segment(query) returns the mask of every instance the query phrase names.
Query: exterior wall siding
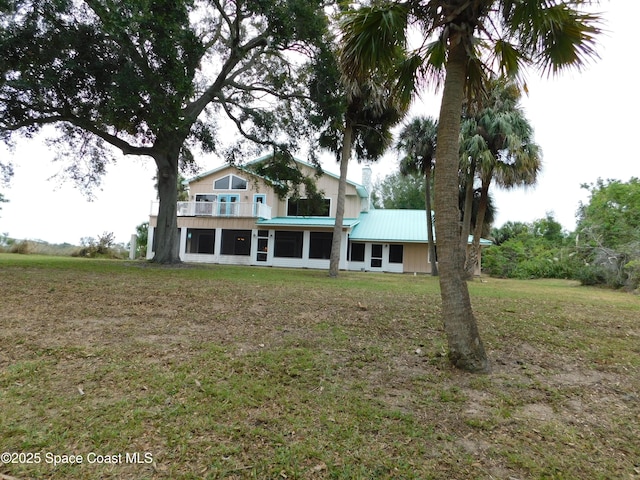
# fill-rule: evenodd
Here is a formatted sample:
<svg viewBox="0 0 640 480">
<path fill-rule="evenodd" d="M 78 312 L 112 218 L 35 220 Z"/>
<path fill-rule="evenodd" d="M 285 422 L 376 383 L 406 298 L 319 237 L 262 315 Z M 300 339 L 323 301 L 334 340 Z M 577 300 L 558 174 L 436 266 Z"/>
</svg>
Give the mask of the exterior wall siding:
<svg viewBox="0 0 640 480">
<path fill-rule="evenodd" d="M 178 217 L 178 228 L 185 228 L 212 229 L 218 228 L 223 229 L 251 230 L 256 228 L 256 224 L 255 219 L 231 217 L 227 218 L 199 217 Z"/>
<path fill-rule="evenodd" d="M 287 216 L 287 199 L 280 199 L 263 180 L 233 166 L 229 166 L 205 177 L 196 180 L 189 184 L 189 201 L 195 201 L 195 196 L 199 194 L 209 194 L 214 193 L 214 181 L 230 174 L 244 178 L 248 181 L 247 190 L 215 190 L 215 193 L 231 193 L 240 195 L 241 202 L 251 202 L 255 194 L 266 194 L 266 204 L 272 207 L 272 217 Z M 338 179 L 330 175 L 325 174 L 317 179 L 318 190 L 323 191 L 326 197 L 331 199 L 331 209 L 330 216 L 335 217 L 337 205 Z M 345 205 L 345 218 L 356 218 L 362 210 L 362 200 L 357 194 L 355 186 L 348 183 L 346 188 Z M 314 175 L 316 171 L 305 165 L 301 165 L 301 170 L 308 175 Z"/>
<path fill-rule="evenodd" d="M 404 244 L 403 261 L 403 272 L 408 273 L 431 273 L 431 267 L 428 258 L 428 244 L 408 243 L 410 244 Z"/>
<path fill-rule="evenodd" d="M 265 195 L 267 205 L 275 206 L 277 202 L 277 196 L 273 191 L 263 180 L 233 166 L 228 167 L 217 171 L 212 174 L 194 181 L 189 184 L 189 200 L 194 202 L 197 194 L 210 194 L 214 193 L 221 194 L 233 194 L 240 195 L 240 202 L 253 202 L 254 195 L 258 194 Z M 247 190 L 214 189 L 214 182 L 218 179 L 231 174 L 247 180 Z M 277 215 L 274 210 L 271 215 Z"/>
</svg>

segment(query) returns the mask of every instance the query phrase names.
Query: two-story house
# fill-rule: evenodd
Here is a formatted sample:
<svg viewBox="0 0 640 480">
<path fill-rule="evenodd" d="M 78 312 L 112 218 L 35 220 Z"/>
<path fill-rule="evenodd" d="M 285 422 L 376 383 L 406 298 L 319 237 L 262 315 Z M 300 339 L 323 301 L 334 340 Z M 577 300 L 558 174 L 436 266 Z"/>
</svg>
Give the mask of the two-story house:
<svg viewBox="0 0 640 480">
<path fill-rule="evenodd" d="M 238 166 L 226 165 L 188 180 L 189 201 L 178 203 L 178 225 L 180 232 L 180 256 L 183 261 L 194 262 L 301 268 L 328 269 L 335 218 L 339 179 L 336 175 L 326 172 L 317 180 L 318 190 L 324 192 L 325 204 L 310 215 L 304 198 L 292 198 L 280 199 L 269 184 L 259 177 Z M 364 166 L 362 184 L 347 181 L 340 265 L 341 269 L 348 270 L 408 273 L 430 273 L 425 210 L 396 210 L 376 209 L 371 207 L 371 169 Z M 149 238 L 153 239 L 157 218 L 157 204 L 152 210 L 149 227 Z M 315 168 L 305 162 L 296 160 L 300 169 L 312 176 Z M 148 243 L 147 259 L 153 257 L 153 240 Z M 482 240 L 482 246 L 490 245 L 490 241 Z M 268 157 L 262 157 L 253 162 L 258 163 Z"/>
</svg>

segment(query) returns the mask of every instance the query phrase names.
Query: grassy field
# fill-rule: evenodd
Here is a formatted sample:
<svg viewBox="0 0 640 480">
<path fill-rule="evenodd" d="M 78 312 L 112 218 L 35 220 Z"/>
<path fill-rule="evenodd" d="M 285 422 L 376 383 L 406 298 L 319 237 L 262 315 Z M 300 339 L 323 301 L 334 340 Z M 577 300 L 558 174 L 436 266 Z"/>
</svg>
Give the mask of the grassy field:
<svg viewBox="0 0 640 480">
<path fill-rule="evenodd" d="M 567 281 L 510 281 L 487 278 L 470 284 L 474 306 L 494 371 L 489 375 L 470 375 L 451 369 L 446 360 L 446 341 L 440 324 L 438 283 L 432 277 L 344 272 L 336 281 L 319 271 L 211 266 L 158 267 L 148 263 L 13 255 L 0 254 L 0 452 L 14 452 L 0 461 L 0 479 L 54 478 L 65 479 L 387 479 L 640 479 L 640 298 L 628 294 L 582 287 Z"/>
</svg>

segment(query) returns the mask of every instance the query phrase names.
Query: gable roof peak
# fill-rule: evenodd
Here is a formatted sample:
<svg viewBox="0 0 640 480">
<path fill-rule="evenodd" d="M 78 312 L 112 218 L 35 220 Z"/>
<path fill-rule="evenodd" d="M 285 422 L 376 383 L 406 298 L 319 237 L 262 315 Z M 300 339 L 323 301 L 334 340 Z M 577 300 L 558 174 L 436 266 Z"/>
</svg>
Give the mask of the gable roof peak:
<svg viewBox="0 0 640 480">
<path fill-rule="evenodd" d="M 268 153 L 245 163 L 240 165 L 226 162 L 222 165 L 213 169 L 206 171 L 184 181 L 188 184 L 212 175 L 230 167 L 234 167 L 241 171 L 245 171 L 245 166 L 258 164 L 274 156 L 274 153 Z M 363 198 L 367 198 L 368 194 L 367 186 L 358 183 L 351 180 L 347 179 L 347 183 L 355 187 L 359 196 Z M 316 169 L 316 166 L 309 162 L 302 160 L 298 157 L 292 156 L 293 161 L 308 168 Z M 321 167 L 322 174 L 339 180 L 339 176 L 322 168 Z M 254 175 L 261 176 L 253 172 L 247 172 Z"/>
</svg>

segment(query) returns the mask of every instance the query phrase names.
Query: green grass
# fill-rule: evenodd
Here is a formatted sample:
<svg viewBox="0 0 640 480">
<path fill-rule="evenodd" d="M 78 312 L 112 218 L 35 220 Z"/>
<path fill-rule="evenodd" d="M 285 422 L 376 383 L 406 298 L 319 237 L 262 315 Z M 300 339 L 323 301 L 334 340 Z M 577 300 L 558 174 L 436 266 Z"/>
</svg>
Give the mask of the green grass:
<svg viewBox="0 0 640 480">
<path fill-rule="evenodd" d="M 559 281 L 514 281 L 487 278 L 470 283 L 474 308 L 493 367 L 492 375 L 470 375 L 452 369 L 446 361 L 446 340 L 441 326 L 438 282 L 430 277 L 348 272 L 333 280 L 321 271 L 193 265 L 171 268 L 136 262 L 0 254 L 0 451 L 41 454 L 40 463 L 0 465 L 0 473 L 18 478 L 194 479 L 198 478 L 341 479 L 639 478 L 640 474 L 640 302 L 636 296 Z M 152 463 L 88 463 L 90 452 L 106 455 L 148 453 Z M 55 465 L 45 461 L 45 454 L 81 454 L 84 463 Z"/>
</svg>

